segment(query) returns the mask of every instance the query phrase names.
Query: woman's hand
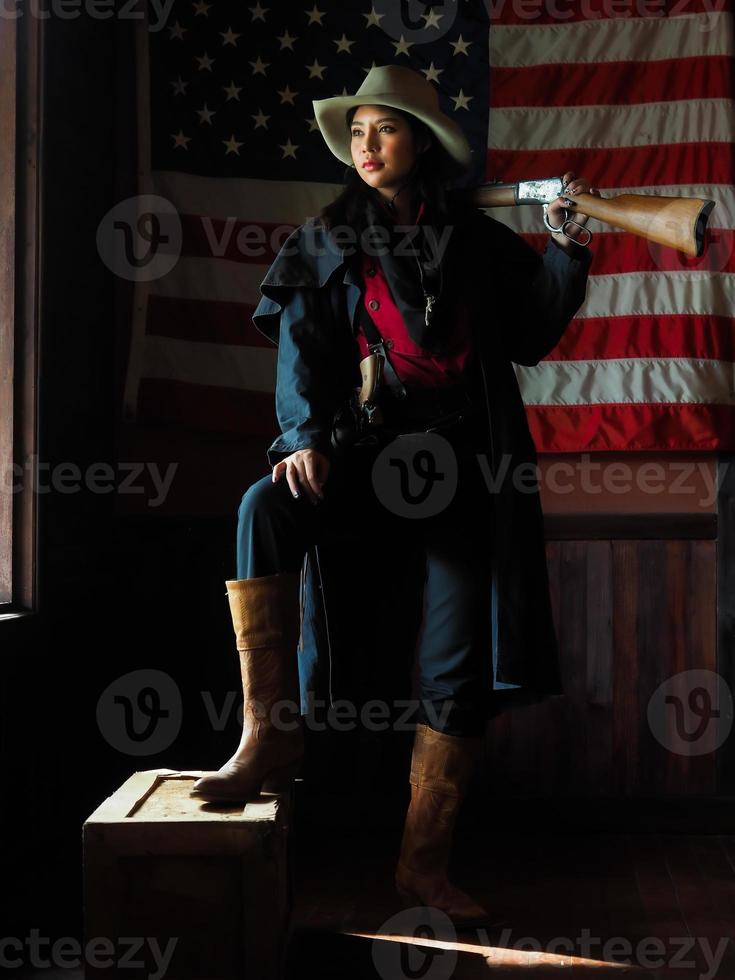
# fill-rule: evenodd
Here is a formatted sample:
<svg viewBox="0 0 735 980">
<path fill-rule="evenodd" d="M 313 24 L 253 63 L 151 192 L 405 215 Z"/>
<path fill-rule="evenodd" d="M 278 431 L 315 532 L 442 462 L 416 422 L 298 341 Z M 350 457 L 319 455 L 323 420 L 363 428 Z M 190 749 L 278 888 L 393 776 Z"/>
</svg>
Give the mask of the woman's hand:
<svg viewBox="0 0 735 980">
<path fill-rule="evenodd" d="M 551 225 L 559 226 L 565 218 L 564 209 L 572 212 L 576 209 L 572 199 L 575 194 L 588 193 L 598 197 L 602 196 L 599 191 L 589 186 L 589 182 L 581 177 L 575 177 L 572 171 L 565 173 L 563 179 L 567 186 L 563 194 L 548 205 L 547 216 Z M 575 239 L 581 235 L 581 229 L 573 225 L 569 225 L 569 235 L 562 234 L 561 230 L 553 234 L 554 239 L 563 246 L 567 243 L 569 238 Z M 579 213 L 573 213 L 574 221 L 583 227 L 587 222 L 590 216 Z M 573 202 L 570 206 L 569 201 Z"/>
<path fill-rule="evenodd" d="M 303 490 L 306 497 L 312 504 L 324 499 L 322 488 L 328 477 L 330 462 L 327 456 L 314 449 L 305 449 L 297 451 L 274 465 L 272 472 L 272 481 L 277 482 L 285 471 L 287 481 L 293 495 L 298 498 Z"/>
</svg>

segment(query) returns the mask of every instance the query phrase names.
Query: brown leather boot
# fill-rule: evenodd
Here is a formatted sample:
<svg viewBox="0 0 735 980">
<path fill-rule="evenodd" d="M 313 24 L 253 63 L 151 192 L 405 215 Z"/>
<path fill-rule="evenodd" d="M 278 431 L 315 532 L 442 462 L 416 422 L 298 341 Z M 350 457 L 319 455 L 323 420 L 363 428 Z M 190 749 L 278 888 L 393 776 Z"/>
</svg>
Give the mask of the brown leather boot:
<svg viewBox="0 0 735 980">
<path fill-rule="evenodd" d="M 395 873 L 395 885 L 403 900 L 441 909 L 456 925 L 477 925 L 487 921 L 489 912 L 448 881 L 447 871 L 456 816 L 466 791 L 483 742 L 482 737 L 460 737 L 439 732 L 424 724 L 417 724 L 415 733 L 410 773 L 411 799 L 405 822 L 400 854 Z"/>
<path fill-rule="evenodd" d="M 299 573 L 284 573 L 241 580 L 228 580 L 226 584 L 240 661 L 243 692 L 243 729 L 239 746 L 234 755 L 216 772 L 204 775 L 194 783 L 190 794 L 209 801 L 245 801 L 258 796 L 261 790 L 274 792 L 286 787 L 299 770 L 304 751 L 303 723 L 301 719 L 297 653 L 300 629 Z"/>
</svg>

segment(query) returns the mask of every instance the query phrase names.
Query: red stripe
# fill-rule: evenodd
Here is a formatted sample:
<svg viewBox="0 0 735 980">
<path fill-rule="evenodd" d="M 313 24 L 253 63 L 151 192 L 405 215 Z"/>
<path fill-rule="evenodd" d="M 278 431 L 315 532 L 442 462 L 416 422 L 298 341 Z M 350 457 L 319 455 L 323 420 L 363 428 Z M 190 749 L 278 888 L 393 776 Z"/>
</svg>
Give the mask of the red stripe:
<svg viewBox="0 0 735 980">
<path fill-rule="evenodd" d="M 732 57 L 723 56 L 691 57 L 649 62 L 579 63 L 545 64 L 528 67 L 509 68 L 501 67 L 492 69 L 490 99 L 492 108 L 532 106 L 562 107 L 567 106 L 629 104 L 633 92 L 637 103 L 707 98 L 730 98 L 733 90 Z"/>
<path fill-rule="evenodd" d="M 146 325 L 147 335 L 163 336 L 181 340 L 238 346 L 273 347 L 272 343 L 255 328 L 251 318 L 255 307 L 251 305 L 220 301 L 210 301 L 151 296 L 148 301 Z"/>
<path fill-rule="evenodd" d="M 611 228 L 609 224 L 590 219 L 587 226 L 593 236 L 589 247 L 594 256 L 590 269 L 592 275 L 619 274 L 638 272 L 669 272 L 684 271 L 735 272 L 735 230 L 707 227 L 704 253 L 700 258 L 693 257 L 667 246 L 663 246 L 632 233 L 603 231 L 597 229 Z M 538 233 L 524 233 L 520 235 L 539 252 L 543 252 L 549 240 L 548 232 Z M 539 223 L 542 216 L 539 210 Z"/>
<path fill-rule="evenodd" d="M 138 400 L 138 422 L 153 424 L 169 424 L 199 431 L 237 433 L 264 436 L 264 451 L 279 431 L 275 410 L 275 394 L 222 387 L 199 385 L 170 380 L 143 378 L 140 385 Z"/>
<path fill-rule="evenodd" d="M 568 170 L 581 174 L 595 187 L 638 186 L 677 184 L 732 184 L 735 171 L 735 144 L 727 142 L 706 143 L 696 142 L 634 147 L 594 148 L 564 148 L 549 150 L 488 150 L 486 172 L 488 181 L 497 179 L 507 182 L 562 175 Z"/>
<path fill-rule="evenodd" d="M 735 321 L 731 318 L 712 315 L 671 315 L 667 316 L 628 316 L 573 319 L 568 325 L 560 342 L 545 359 L 549 361 L 584 360 L 599 360 L 620 358 L 673 357 L 715 359 L 735 361 Z"/>
<path fill-rule="evenodd" d="M 270 266 L 284 243 L 297 225 L 238 220 L 233 217 L 224 219 L 203 215 L 182 214 L 181 218 L 182 226 L 182 256 L 205 258 L 219 258 L 237 262 Z"/>
<path fill-rule="evenodd" d="M 672 450 L 735 451 L 735 407 L 722 405 L 671 405 L 530 406 L 526 408 L 532 438 L 539 452 L 567 452 L 625 450 L 647 451 Z"/>
<path fill-rule="evenodd" d="M 656 0 L 652 3 L 645 0 L 587 0 L 581 5 L 578 0 L 535 0 L 525 0 L 521 3 L 511 0 L 486 0 L 485 6 L 492 25 L 504 25 L 535 26 L 544 24 L 557 26 L 582 21 L 607 20 L 620 18 L 635 19 L 642 17 L 675 17 L 688 14 L 709 13 L 712 9 L 712 0 Z M 717 11 L 732 11 L 733 5 L 732 0 L 722 0 L 717 5 Z"/>
</svg>

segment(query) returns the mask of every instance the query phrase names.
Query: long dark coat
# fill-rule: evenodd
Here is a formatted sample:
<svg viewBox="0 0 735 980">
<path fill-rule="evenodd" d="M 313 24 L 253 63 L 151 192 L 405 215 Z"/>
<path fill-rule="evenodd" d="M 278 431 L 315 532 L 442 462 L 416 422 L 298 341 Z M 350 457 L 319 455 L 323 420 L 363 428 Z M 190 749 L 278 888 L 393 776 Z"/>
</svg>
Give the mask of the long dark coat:
<svg viewBox="0 0 735 980">
<path fill-rule="evenodd" d="M 542 515 L 535 475 L 536 456 L 513 364 L 534 365 L 554 348 L 584 299 L 591 252 L 575 245 L 573 257 L 550 239 L 542 257 L 506 225 L 475 208 L 468 208 L 455 229 L 466 252 L 463 266 L 482 383 L 481 403 L 486 405 L 491 438 L 486 450 L 494 475 L 506 474 L 495 497 L 492 594 L 488 596 L 488 615 L 492 616 L 492 669 L 494 703 L 522 704 L 563 692 L 549 593 Z M 421 614 L 422 564 L 415 559 L 381 561 L 388 543 L 376 549 L 374 529 L 363 543 L 356 527 L 331 541 L 308 548 L 302 570 L 302 629 L 299 664 L 303 713 L 344 698 L 362 706 L 370 697 L 389 701 L 411 695 L 411 670 Z M 313 447 L 331 456 L 330 433 L 334 411 L 360 383 L 359 352 L 355 336 L 357 310 L 363 287 L 341 246 L 316 219 L 310 219 L 290 234 L 260 286 L 262 297 L 252 317 L 257 329 L 278 346 L 276 407 L 281 433 L 266 452 L 270 466 L 299 449 Z"/>
</svg>

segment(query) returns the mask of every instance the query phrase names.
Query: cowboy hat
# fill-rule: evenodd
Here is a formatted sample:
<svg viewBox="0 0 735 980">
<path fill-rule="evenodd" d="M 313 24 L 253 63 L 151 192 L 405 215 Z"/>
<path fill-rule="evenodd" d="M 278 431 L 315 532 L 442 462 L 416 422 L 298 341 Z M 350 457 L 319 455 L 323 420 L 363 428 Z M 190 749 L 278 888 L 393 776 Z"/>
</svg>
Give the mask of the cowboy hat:
<svg viewBox="0 0 735 980">
<path fill-rule="evenodd" d="M 350 108 L 362 105 L 384 105 L 413 114 L 431 130 L 450 159 L 449 166 L 461 171 L 469 170 L 472 162 L 472 152 L 469 143 L 460 126 L 441 111 L 437 90 L 421 73 L 404 66 L 389 65 L 371 68 L 355 95 L 335 97 L 313 101 L 316 121 L 331 152 L 345 164 L 352 165 L 351 147 L 351 135 L 346 122 L 346 113 Z"/>
</svg>

